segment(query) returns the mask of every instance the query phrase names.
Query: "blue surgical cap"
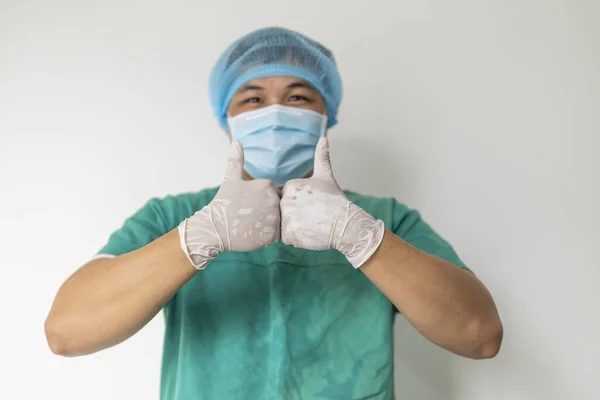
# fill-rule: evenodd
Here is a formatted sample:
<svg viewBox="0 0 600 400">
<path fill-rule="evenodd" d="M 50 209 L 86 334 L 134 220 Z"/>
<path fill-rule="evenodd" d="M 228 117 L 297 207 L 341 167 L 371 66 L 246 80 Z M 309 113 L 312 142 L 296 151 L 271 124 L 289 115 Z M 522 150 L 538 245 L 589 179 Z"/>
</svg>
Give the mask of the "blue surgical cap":
<svg viewBox="0 0 600 400">
<path fill-rule="evenodd" d="M 284 28 L 272 27 L 256 30 L 242 37 L 229 46 L 217 61 L 211 72 L 209 80 L 209 94 L 214 112 L 224 130 L 227 131 L 227 110 L 230 102 L 237 90 L 250 80 L 273 76 L 291 76 L 303 79 L 315 87 L 323 97 L 327 108 L 328 128 L 338 123 L 336 117 L 342 95 L 342 83 L 332 52 L 321 44 L 299 33 Z"/>
</svg>

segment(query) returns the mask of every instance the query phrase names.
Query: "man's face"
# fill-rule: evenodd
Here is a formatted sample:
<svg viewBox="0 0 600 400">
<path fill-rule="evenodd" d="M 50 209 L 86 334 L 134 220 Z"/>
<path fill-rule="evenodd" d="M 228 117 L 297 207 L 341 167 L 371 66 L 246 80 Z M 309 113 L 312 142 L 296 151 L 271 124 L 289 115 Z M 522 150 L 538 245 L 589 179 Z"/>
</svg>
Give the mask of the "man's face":
<svg viewBox="0 0 600 400">
<path fill-rule="evenodd" d="M 255 110 L 277 104 L 286 106 L 302 108 L 318 112 L 325 115 L 326 111 L 325 101 L 319 92 L 311 85 L 306 81 L 299 78 L 282 76 L 274 76 L 252 80 L 248 82 L 239 89 L 230 101 L 228 109 L 228 117 L 234 117 L 245 112 Z M 253 179 L 245 171 L 244 179 Z M 228 133 L 231 141 L 231 132 Z M 306 176 L 311 176 L 311 172 Z"/>
</svg>

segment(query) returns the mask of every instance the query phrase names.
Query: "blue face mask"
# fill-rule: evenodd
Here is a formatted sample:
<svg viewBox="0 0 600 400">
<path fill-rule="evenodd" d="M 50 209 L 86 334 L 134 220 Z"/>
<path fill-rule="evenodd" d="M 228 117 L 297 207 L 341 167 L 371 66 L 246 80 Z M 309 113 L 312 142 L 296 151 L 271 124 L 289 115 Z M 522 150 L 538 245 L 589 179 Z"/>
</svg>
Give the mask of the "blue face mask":
<svg viewBox="0 0 600 400">
<path fill-rule="evenodd" d="M 274 105 L 264 108 L 247 112 L 228 118 L 228 124 L 233 139 L 241 142 L 244 152 L 244 167 L 252 177 L 272 180 L 277 186 L 282 186 L 289 180 L 303 177 L 313 168 L 314 160 L 314 154 L 318 140 L 324 135 L 327 124 L 327 117 L 315 111 L 279 105 Z"/>
</svg>

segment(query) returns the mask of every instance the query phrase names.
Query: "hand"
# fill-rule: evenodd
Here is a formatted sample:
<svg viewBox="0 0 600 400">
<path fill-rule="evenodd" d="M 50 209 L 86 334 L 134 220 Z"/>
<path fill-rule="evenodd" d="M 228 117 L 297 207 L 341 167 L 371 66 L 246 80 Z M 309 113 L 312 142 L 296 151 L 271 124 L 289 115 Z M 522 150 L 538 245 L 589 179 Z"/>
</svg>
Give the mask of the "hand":
<svg viewBox="0 0 600 400">
<path fill-rule="evenodd" d="M 283 243 L 310 250 L 319 250 L 336 249 L 342 253 L 355 268 L 359 268 L 377 249 L 382 241 L 385 228 L 383 222 L 374 218 L 355 204 L 349 201 L 334 179 L 330 161 L 328 140 L 322 137 L 316 147 L 314 171 L 312 178 L 291 180 L 285 184 L 281 201 L 282 239 Z"/>
<path fill-rule="evenodd" d="M 242 177 L 244 161 L 243 150 L 239 141 L 233 141 L 231 145 L 231 153 L 224 181 L 214 199 L 209 204 L 181 223 L 178 229 L 182 248 L 190 261 L 198 269 L 203 269 L 208 262 L 224 251 L 246 252 L 265 247 L 280 239 L 280 219 L 279 196 L 275 184 L 269 180 L 257 179 L 250 181 L 244 181 Z"/>
</svg>

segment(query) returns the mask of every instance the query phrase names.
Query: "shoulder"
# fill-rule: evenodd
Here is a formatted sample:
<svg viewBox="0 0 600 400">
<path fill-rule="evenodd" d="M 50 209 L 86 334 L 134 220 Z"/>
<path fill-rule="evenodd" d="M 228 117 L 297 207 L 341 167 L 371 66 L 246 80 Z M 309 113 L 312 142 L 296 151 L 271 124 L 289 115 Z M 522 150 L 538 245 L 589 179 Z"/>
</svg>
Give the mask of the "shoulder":
<svg viewBox="0 0 600 400">
<path fill-rule="evenodd" d="M 376 218 L 384 221 L 386 227 L 402 237 L 411 231 L 416 230 L 423 226 L 421 214 L 418 210 L 412 208 L 392 197 L 384 197 L 364 195 L 351 191 L 344 191 L 349 200 L 353 202 Z"/>
<path fill-rule="evenodd" d="M 217 188 L 210 188 L 198 192 L 170 195 L 160 198 L 152 198 L 125 221 L 122 226 L 111 235 L 108 241 L 98 254 L 116 256 L 132 251 L 144 246 L 178 226 L 181 221 L 190 216 L 210 202 L 216 193 Z"/>
<path fill-rule="evenodd" d="M 397 202 L 395 198 L 391 197 L 386 197 L 366 195 L 348 190 L 344 191 L 349 200 L 360 206 L 375 207 L 392 206 Z"/>
<path fill-rule="evenodd" d="M 212 201 L 218 190 L 218 187 L 204 189 L 196 192 L 187 192 L 174 195 L 167 195 L 163 197 L 156 197 L 149 200 L 140 211 L 151 214 L 162 221 L 167 231 L 175 228 L 180 222 L 189 217 Z"/>
<path fill-rule="evenodd" d="M 365 195 L 352 191 L 347 190 L 345 193 L 348 199 L 369 213 L 375 218 L 383 220 L 388 229 L 392 229 L 396 227 L 398 223 L 411 213 L 419 214 L 415 210 L 411 210 L 410 208 L 393 197 L 386 197 Z"/>
<path fill-rule="evenodd" d="M 168 195 L 161 199 L 160 202 L 164 207 L 181 207 L 185 208 L 198 209 L 203 207 L 212 201 L 218 191 L 218 187 L 211 188 L 207 188 L 196 192 L 187 192 L 174 195 Z"/>
<path fill-rule="evenodd" d="M 460 259 L 450 244 L 444 239 L 429 225 L 423 220 L 419 211 L 413 209 L 391 197 L 384 197 L 366 196 L 358 194 L 354 192 L 347 191 L 346 194 L 349 200 L 353 202 L 375 217 L 384 221 L 385 226 L 395 234 L 421 250 L 444 259 L 465 269 L 465 265 Z"/>
</svg>

